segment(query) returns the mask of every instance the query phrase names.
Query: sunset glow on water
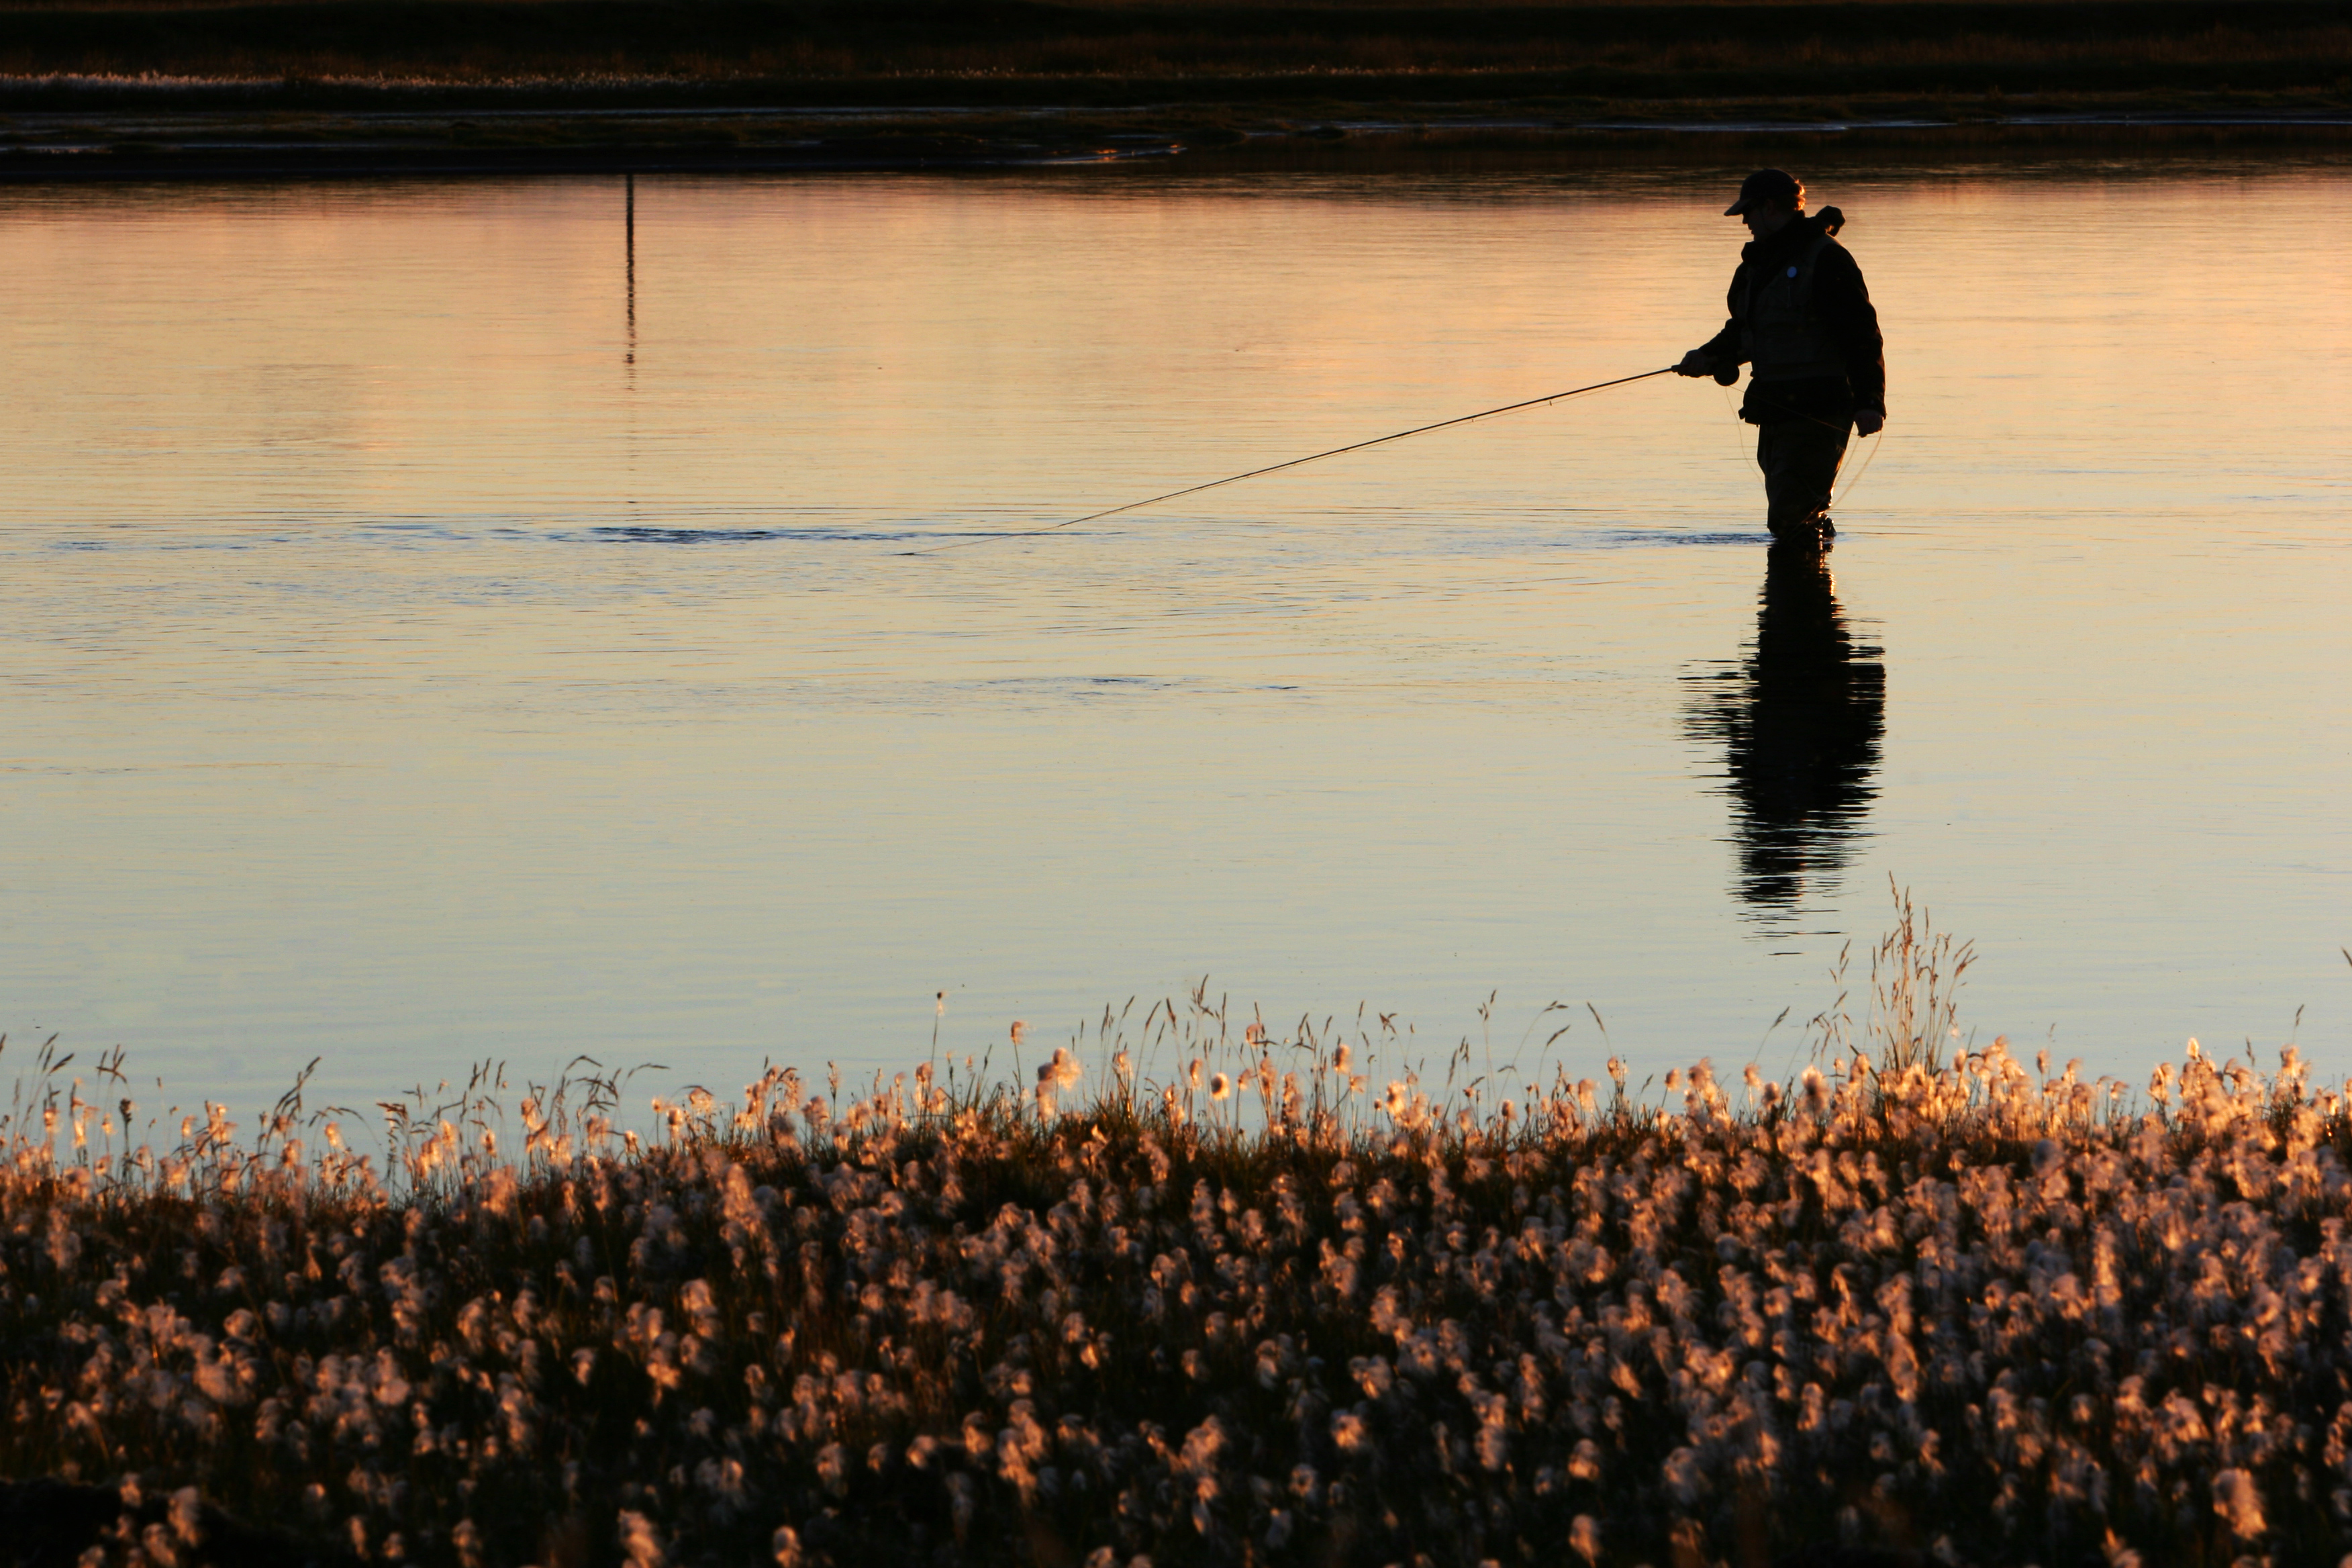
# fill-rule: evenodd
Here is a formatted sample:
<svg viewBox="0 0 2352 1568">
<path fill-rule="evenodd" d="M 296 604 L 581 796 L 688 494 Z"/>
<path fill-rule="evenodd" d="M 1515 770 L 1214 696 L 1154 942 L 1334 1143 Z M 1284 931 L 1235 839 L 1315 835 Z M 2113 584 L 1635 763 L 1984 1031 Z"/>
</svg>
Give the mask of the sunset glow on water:
<svg viewBox="0 0 2352 1568">
<path fill-rule="evenodd" d="M 0 816 L 12 847 L 0 906 L 0 1028 L 131 1050 L 134 1068 L 217 1095 L 272 1092 L 314 1054 L 336 1092 L 374 1092 L 491 1055 L 545 1068 L 580 1050 L 731 1084 L 777 1061 L 904 1067 L 947 991 L 946 1038 L 961 1050 L 1197 984 L 1283 1019 L 1372 1007 L 1448 1049 L 1493 991 L 1498 1051 L 1552 1000 L 1599 1012 L 1551 1048 L 1579 1076 L 1616 1049 L 1646 1072 L 1706 1053 L 1777 1071 L 1839 989 L 1828 971 L 1886 926 L 1890 877 L 1979 948 L 1961 1020 L 2133 1076 L 2191 1034 L 2273 1049 L 2294 1028 L 2322 1074 L 2350 1069 L 2352 842 L 2346 832 L 2352 333 L 2342 163 L 1809 173 L 1869 278 L 1889 339 L 1891 429 L 1840 517 L 1829 607 L 1858 658 L 1884 665 L 1883 715 L 1841 813 L 1769 896 L 1744 871 L 1740 798 L 1703 694 L 1752 678 L 1765 550 L 1749 437 L 1712 384 L 1660 379 L 1046 536 L 908 557 L 977 531 L 1022 529 L 1385 431 L 1667 363 L 1717 328 L 1739 230 L 1718 215 L 1738 171 L 1201 178 L 1110 167 L 991 177 L 640 179 L 631 289 L 619 181 L 26 189 L 11 195 L 5 342 L 16 389 L 0 595 Z"/>
</svg>

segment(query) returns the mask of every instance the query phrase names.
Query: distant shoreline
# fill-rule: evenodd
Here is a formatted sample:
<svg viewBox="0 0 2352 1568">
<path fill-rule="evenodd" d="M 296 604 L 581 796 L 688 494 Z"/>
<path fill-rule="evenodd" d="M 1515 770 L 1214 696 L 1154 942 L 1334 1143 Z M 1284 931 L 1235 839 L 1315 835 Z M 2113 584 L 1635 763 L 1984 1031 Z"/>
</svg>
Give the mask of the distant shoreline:
<svg viewBox="0 0 2352 1568">
<path fill-rule="evenodd" d="M 1801 148 L 1812 159 L 1839 149 L 1895 159 L 2000 157 L 2032 149 L 2057 153 L 2315 150 L 2352 145 L 2352 110 L 2270 111 L 2242 106 L 2177 108 L 2021 105 L 2001 115 L 1944 116 L 1919 106 L 1870 114 L 1829 114 L 1809 104 L 1679 103 L 1590 118 L 1516 104 L 1322 104 L 1323 113 L 1293 113 L 1284 105 L 1227 105 L 1213 120 L 1183 104 L 1112 110 L 1055 105 L 775 107 L 761 105 L 449 105 L 379 97 L 369 109 L 193 107 L 169 95 L 145 112 L 120 104 L 0 116 L 0 184 L 33 184 L 197 179 L 764 172 L 975 170 L 1144 161 L 1230 169 L 1293 165 L 1401 167 L 1445 157 L 1542 154 L 1602 162 L 1746 156 L 1761 149 Z"/>
<path fill-rule="evenodd" d="M 0 0 L 0 180 L 328 174 L 976 167 L 1139 158 L 1284 161 L 1337 143 L 1397 152 L 1538 147 L 1611 157 L 1803 139 L 1954 151 L 1973 145 L 2314 146 L 2352 141 L 2352 20 L 2336 0 L 87 0 L 26 5 Z"/>
</svg>

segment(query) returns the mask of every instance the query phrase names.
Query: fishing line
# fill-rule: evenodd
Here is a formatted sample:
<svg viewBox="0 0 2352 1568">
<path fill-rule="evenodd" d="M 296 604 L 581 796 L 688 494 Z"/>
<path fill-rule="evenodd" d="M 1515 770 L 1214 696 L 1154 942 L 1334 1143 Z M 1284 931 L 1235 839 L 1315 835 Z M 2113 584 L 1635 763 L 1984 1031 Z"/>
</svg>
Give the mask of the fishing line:
<svg viewBox="0 0 2352 1568">
<path fill-rule="evenodd" d="M 1861 439 L 1870 442 L 1869 448 L 1860 465 L 1848 475 L 1841 474 L 1842 481 L 1836 488 L 1828 510 L 1834 510 L 1843 506 L 1872 464 L 1883 445 L 1884 429 Z M 1739 405 L 1733 397 L 1727 384 L 1718 384 L 1727 410 L 1738 418 Z M 1745 438 L 1735 437 L 1735 444 L 1742 453 L 1743 458 L 1752 461 L 1754 457 Z M 1825 428 L 1837 428 L 1825 421 L 1811 419 Z"/>
<path fill-rule="evenodd" d="M 1884 427 L 1869 437 L 1870 447 L 1862 463 L 1837 490 L 1832 500 L 1832 507 L 1842 507 L 1847 500 L 1884 446 Z"/>
<path fill-rule="evenodd" d="M 1194 485 L 1035 529 L 997 531 L 953 541 L 924 549 L 900 552 L 901 556 L 922 556 L 1003 540 L 1035 537 L 1309 463 L 1431 432 L 1674 373 L 1675 367 L 1668 366 L 1425 425 Z"/>
<path fill-rule="evenodd" d="M 1751 428 L 1739 420 L 1739 400 L 1735 397 L 1729 386 L 1718 382 L 1717 385 L 1727 410 L 1735 422 L 1732 439 L 1744 465 L 1753 465 L 1756 460 L 1755 444 L 1753 438 L 1745 433 Z"/>
</svg>

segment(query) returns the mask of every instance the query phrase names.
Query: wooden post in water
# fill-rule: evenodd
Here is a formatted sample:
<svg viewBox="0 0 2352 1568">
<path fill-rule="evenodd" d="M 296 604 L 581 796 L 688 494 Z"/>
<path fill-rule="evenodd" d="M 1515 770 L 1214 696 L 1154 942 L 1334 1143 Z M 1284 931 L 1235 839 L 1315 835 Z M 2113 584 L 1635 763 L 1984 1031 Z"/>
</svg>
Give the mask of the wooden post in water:
<svg viewBox="0 0 2352 1568">
<path fill-rule="evenodd" d="M 625 174 L 625 267 L 627 344 L 625 363 L 634 366 L 636 336 L 634 241 L 635 226 L 634 173 Z"/>
</svg>

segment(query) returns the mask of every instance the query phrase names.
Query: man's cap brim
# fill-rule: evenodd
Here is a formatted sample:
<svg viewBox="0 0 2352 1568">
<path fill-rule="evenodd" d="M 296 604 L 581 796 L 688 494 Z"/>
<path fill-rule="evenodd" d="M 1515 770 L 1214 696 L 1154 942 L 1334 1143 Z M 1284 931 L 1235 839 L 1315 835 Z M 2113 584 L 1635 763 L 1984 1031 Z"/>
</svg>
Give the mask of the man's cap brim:
<svg viewBox="0 0 2352 1568">
<path fill-rule="evenodd" d="M 1749 205 L 1749 198 L 1742 197 L 1725 209 L 1723 216 L 1741 216 Z"/>
</svg>

